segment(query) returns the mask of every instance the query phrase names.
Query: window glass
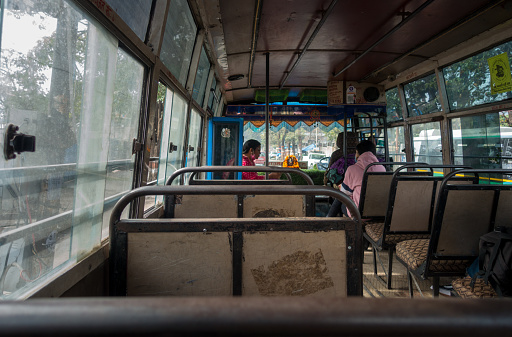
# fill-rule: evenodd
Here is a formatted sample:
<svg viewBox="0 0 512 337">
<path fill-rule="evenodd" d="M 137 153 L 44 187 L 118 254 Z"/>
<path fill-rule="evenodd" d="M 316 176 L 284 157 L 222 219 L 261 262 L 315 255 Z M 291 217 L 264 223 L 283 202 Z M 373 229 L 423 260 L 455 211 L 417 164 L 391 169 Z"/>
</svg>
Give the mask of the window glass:
<svg viewBox="0 0 512 337">
<path fill-rule="evenodd" d="M 159 83 L 157 97 L 156 112 L 153 117 L 149 121 L 148 129 L 151 134 L 149 147 L 150 151 L 150 157 L 148 170 L 147 183 L 148 185 L 165 184 L 165 163 L 167 159 L 167 153 L 169 141 L 170 113 L 166 114 L 164 112 L 167 105 L 171 110 L 173 94 L 171 90 L 161 83 Z M 144 207 L 144 211 L 145 211 L 155 206 L 157 201 L 162 199 L 162 197 L 156 197 L 146 196 Z"/>
<path fill-rule="evenodd" d="M 435 74 L 432 74 L 410 83 L 404 85 L 404 90 L 407 106 L 409 116 L 417 116 L 431 113 L 441 111 L 441 107 L 439 99 L 438 88 Z"/>
<path fill-rule="evenodd" d="M 199 166 L 201 153 L 200 148 L 201 144 L 202 128 L 203 119 L 200 113 L 196 110 L 192 108 L 189 126 L 189 132 L 187 154 L 187 158 L 186 167 L 192 167 Z M 188 174 L 185 180 L 188 180 L 189 176 Z"/>
<path fill-rule="evenodd" d="M 158 96 L 158 104 L 159 108 L 163 113 L 161 127 L 161 135 L 160 150 L 158 162 L 157 183 L 159 185 L 165 185 L 166 181 L 166 165 L 170 151 L 175 151 L 176 145 L 174 144 L 170 144 L 170 130 L 174 92 L 161 83 L 159 83 Z M 153 202 L 146 206 L 151 206 L 162 202 L 162 196 L 156 196 Z M 146 203 L 150 198 L 151 197 L 146 197 Z"/>
<path fill-rule="evenodd" d="M 203 106 L 203 102 L 205 94 L 205 91 L 210 70 L 210 63 L 207 56 L 204 46 L 202 48 L 196 76 L 193 87 L 193 91 L 192 96 L 195 101 L 201 106 Z"/>
<path fill-rule="evenodd" d="M 148 27 L 149 19 L 151 11 L 152 1 L 144 0 L 132 0 L 128 1 L 124 0 L 105 0 L 112 8 L 121 18 L 135 33 L 142 41 L 145 41 L 146 32 Z"/>
<path fill-rule="evenodd" d="M 433 165 L 438 164 L 438 165 L 442 164 L 442 153 L 440 129 L 440 122 L 433 122 L 424 124 L 412 125 L 413 142 L 414 150 L 414 161 L 418 162 L 422 162 Z"/>
<path fill-rule="evenodd" d="M 183 160 L 185 148 L 185 128 L 188 105 L 185 99 L 176 93 L 174 96 L 172 111 L 170 133 L 170 143 L 174 144 L 176 149 L 170 150 L 167 159 L 166 176 L 167 178 L 173 173 L 184 166 Z M 175 180 L 172 184 L 179 184 L 179 180 Z"/>
<path fill-rule="evenodd" d="M 455 164 L 466 165 L 480 169 L 512 168 L 512 111 L 501 111 L 484 115 L 456 118 L 452 120 L 452 133 L 454 153 L 454 160 Z"/>
<path fill-rule="evenodd" d="M 186 116 L 188 106 L 184 98 L 167 88 L 162 84 L 159 85 L 165 88 L 164 107 L 160 152 L 160 156 L 158 168 L 158 185 L 165 185 L 167 178 L 178 169 L 184 167 L 183 160 L 185 144 L 184 144 Z M 180 184 L 179 178 L 172 183 L 174 184 Z M 156 199 L 161 201 L 161 198 Z"/>
<path fill-rule="evenodd" d="M 286 127 L 278 128 L 271 126 L 269 136 L 269 150 L 268 161 L 270 166 L 281 166 L 283 162 L 288 155 L 294 155 L 297 159 L 301 168 L 310 169 L 326 170 L 331 154 L 335 151 L 339 149 L 336 142 L 338 135 L 343 132 L 343 129 L 338 127 L 322 127 L 313 125 L 309 126 L 305 125 L 293 128 L 290 132 Z M 255 162 L 256 165 L 264 165 L 266 156 L 264 152 L 266 146 L 265 131 L 265 127 L 256 128 L 252 127 L 250 123 L 246 123 L 243 132 L 243 141 L 250 139 L 254 139 L 259 141 L 263 152 Z M 354 154 L 357 141 L 356 137 L 350 137 L 347 144 L 349 154 Z M 220 162 L 215 165 L 225 165 Z M 226 155 L 224 158 L 233 158 Z M 233 130 L 230 134 L 236 134 Z"/>
<path fill-rule="evenodd" d="M 402 112 L 402 110 L 398 93 L 398 88 L 394 88 L 386 91 L 386 100 L 387 104 L 386 108 L 387 116 L 387 121 L 390 122 L 403 119 Z"/>
<path fill-rule="evenodd" d="M 218 82 L 216 87 L 215 94 L 215 98 L 213 102 L 212 111 L 216 116 L 220 116 L 217 112 L 218 109 L 220 104 L 218 103 L 222 100 L 222 96 L 219 83 Z"/>
<path fill-rule="evenodd" d="M 0 57 L 0 132 L 3 136 L 9 123 L 19 126 L 19 132 L 37 137 L 35 152 L 25 152 L 8 161 L 0 157 L 0 205 L 2 217 L 0 255 L 1 297 L 15 299 L 59 274 L 59 269 L 80 260 L 101 244 L 104 215 L 123 192 L 131 187 L 133 171 L 133 159 L 131 153 L 131 139 L 136 138 L 142 90 L 143 67 L 118 48 L 118 41 L 98 24 L 64 1 L 43 1 L 14 0 L 4 3 Z M 0 137 L 0 148 L 4 147 L 4 137 Z"/>
<path fill-rule="evenodd" d="M 208 108 L 213 111 L 215 104 L 213 103 L 217 101 L 217 98 L 215 97 L 216 93 L 215 95 L 217 85 L 217 81 L 214 79 L 213 79 L 210 90 L 210 92 L 208 100 Z"/>
<path fill-rule="evenodd" d="M 163 84 L 159 83 L 157 97 L 156 112 L 149 121 L 148 129 L 151 135 L 149 147 L 150 151 L 150 162 L 148 170 L 147 183 L 149 185 L 154 185 L 157 183 L 158 169 L 160 154 L 160 149 L 162 145 L 162 139 L 164 136 L 163 130 L 164 126 L 163 122 L 165 102 L 166 99 L 167 89 Z M 172 99 L 172 94 L 169 98 Z"/>
<path fill-rule="evenodd" d="M 393 128 L 387 128 L 388 140 L 388 152 L 390 157 L 393 162 L 406 162 L 405 145 L 404 127 L 397 127 Z"/>
<path fill-rule="evenodd" d="M 488 59 L 494 56 L 504 53 L 508 53 L 509 64 L 512 64 L 512 41 L 508 42 L 479 54 L 463 60 L 443 69 L 443 75 L 445 81 L 450 110 L 462 109 L 486 103 L 490 103 L 512 98 L 512 92 L 500 93 L 492 95 L 491 90 L 490 73 Z"/>
<path fill-rule="evenodd" d="M 192 14 L 188 5 L 187 0 L 173 0 L 170 4 L 160 58 L 164 64 L 178 80 L 182 85 L 186 84 L 190 64 L 197 31 L 197 27 L 193 19 Z"/>
<path fill-rule="evenodd" d="M 144 66 L 120 48 L 118 51 L 113 97 L 112 114 L 110 125 L 110 139 L 109 146 L 107 176 L 105 194 L 106 202 L 108 202 L 109 207 L 105 209 L 103 214 L 105 219 L 103 223 L 103 238 L 108 237 L 109 231 L 109 221 L 111 210 L 116 201 L 123 195 L 132 189 L 133 181 L 133 170 L 135 162 L 135 157 L 132 153 L 133 139 L 137 138 L 144 74 Z"/>
</svg>

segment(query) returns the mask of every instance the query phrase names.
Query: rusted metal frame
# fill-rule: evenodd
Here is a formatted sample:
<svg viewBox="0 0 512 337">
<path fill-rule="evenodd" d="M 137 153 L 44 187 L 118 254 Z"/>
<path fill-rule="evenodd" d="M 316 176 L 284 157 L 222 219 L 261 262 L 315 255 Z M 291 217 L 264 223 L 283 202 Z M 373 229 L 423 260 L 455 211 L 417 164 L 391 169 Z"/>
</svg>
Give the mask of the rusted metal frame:
<svg viewBox="0 0 512 337">
<path fill-rule="evenodd" d="M 305 173 L 299 169 L 293 168 L 280 167 L 266 166 L 202 166 L 198 167 L 188 167 L 182 168 L 174 172 L 166 181 L 166 185 L 171 185 L 174 180 L 179 176 L 185 173 L 192 172 L 276 172 L 281 173 L 287 175 L 288 180 L 291 181 L 290 173 L 295 173 L 299 175 L 310 185 L 314 185 L 313 181 L 310 176 Z"/>
<path fill-rule="evenodd" d="M 232 279 L 232 296 L 241 296 L 243 291 L 242 287 L 243 277 L 242 273 L 243 255 L 243 231 L 232 231 L 232 266 L 233 270 Z"/>
<path fill-rule="evenodd" d="M 333 78 L 338 76 L 348 69 L 357 62 L 374 48 L 394 33 L 411 20 L 417 15 L 425 8 L 435 0 L 427 0 L 419 7 L 407 17 L 385 34 L 361 54 L 341 70 L 337 72 L 333 73 Z"/>
<path fill-rule="evenodd" d="M 243 180 L 221 179 L 215 179 L 211 180 L 203 179 L 195 179 L 193 180 L 189 180 L 189 185 L 291 185 L 291 181 L 287 180 Z M 190 174 L 194 176 L 195 176 L 195 173 Z"/>
<path fill-rule="evenodd" d="M 243 210 L 245 196 L 243 195 L 237 195 L 237 217 L 239 218 L 243 218 L 244 210 L 244 208 Z"/>
<path fill-rule="evenodd" d="M 318 33 L 321 28 L 331 13 L 338 0 L 332 0 L 332 1 L 327 9 L 323 14 L 321 19 L 315 28 L 296 60 L 289 71 L 287 71 L 285 77 L 281 83 L 278 89 L 282 89 L 290 75 L 299 63 Z"/>
<path fill-rule="evenodd" d="M 161 48 L 168 15 L 169 7 L 169 1 L 165 0 L 154 0 L 152 4 L 149 23 L 148 28 L 146 33 L 145 42 L 152 50 L 155 55 L 160 55 Z"/>
<path fill-rule="evenodd" d="M 164 196 L 164 211 L 162 217 L 167 218 L 175 218 L 175 208 L 177 199 L 175 195 Z M 315 197 L 310 195 L 305 195 L 305 206 L 306 216 L 310 217 L 314 217 L 316 213 L 315 206 Z M 244 183 L 236 184 L 239 182 L 246 182 L 244 181 L 228 181 L 231 183 L 221 184 L 196 184 L 199 185 L 205 186 L 220 185 L 246 185 L 244 186 L 250 185 L 255 186 L 260 185 L 264 185 L 261 181 L 257 181 L 249 180 L 248 183 Z M 244 210 L 244 202 L 246 195 L 237 195 L 237 217 L 243 218 Z M 277 180 L 276 183 L 268 183 L 265 185 L 278 185 L 283 186 Z"/>
<path fill-rule="evenodd" d="M 127 268 L 126 268 L 128 260 L 128 233 L 116 227 L 111 227 L 109 259 L 109 296 L 126 296 L 127 286 Z"/>
<path fill-rule="evenodd" d="M 310 195 L 306 195 L 305 198 L 305 204 L 306 212 L 306 216 L 311 217 L 317 216 L 316 215 L 316 207 L 315 196 Z"/>
<path fill-rule="evenodd" d="M 290 172 L 297 173 L 307 181 L 309 185 L 314 185 L 312 179 L 306 174 L 300 170 L 293 168 L 271 167 L 262 167 L 232 166 L 202 166 L 198 167 L 185 167 L 176 171 L 170 176 L 166 182 L 167 186 L 171 185 L 175 179 L 189 172 L 193 172 L 189 180 L 189 184 L 196 173 L 201 172 L 257 172 L 261 171 L 280 172 L 286 175 L 288 179 L 287 181 L 291 183 L 291 179 Z M 269 180 L 259 181 L 241 180 L 240 183 L 236 183 L 237 181 L 212 180 L 211 184 L 207 183 L 201 184 L 191 184 L 194 185 L 231 185 L 235 184 L 242 185 L 263 185 L 274 184 L 272 185 L 283 184 L 280 180 Z M 170 217 L 174 217 L 174 211 L 175 199 L 171 199 L 171 196 L 165 194 L 164 199 L 164 217 L 168 218 Z M 205 194 L 209 194 L 206 191 Z M 314 203 L 312 207 L 314 208 Z"/>
<path fill-rule="evenodd" d="M 252 39 L 251 44 L 249 64 L 248 75 L 248 88 L 251 88 L 252 84 L 252 74 L 254 66 L 255 54 L 257 45 L 261 15 L 263 4 L 263 0 L 256 0 L 255 7 L 255 12 L 253 24 Z"/>
<path fill-rule="evenodd" d="M 411 330 L 417 336 L 450 336 L 457 337 L 490 336 L 508 336 L 512 328 L 512 307 L 509 300 L 477 299 L 464 300 L 447 298 L 441 303 L 437 299 L 406 300 L 398 298 L 385 298 L 379 299 L 359 298 L 293 297 L 284 298 L 264 297 L 192 297 L 170 298 L 160 297 L 94 298 L 48 298 L 25 301 L 1 301 L 0 306 L 0 325 L 5 336 L 41 336 L 45 337 L 106 335 L 113 336 L 227 336 L 374 336 L 391 335 L 397 337 L 411 336 Z"/>
<path fill-rule="evenodd" d="M 131 203 L 134 199 L 148 195 L 179 195 L 183 194 L 198 195 L 210 194 L 213 195 L 237 195 L 242 194 L 265 195 L 321 195 L 330 196 L 339 200 L 344 204 L 353 216 L 352 218 L 359 223 L 362 221 L 358 210 L 354 203 L 348 196 L 337 190 L 325 186 L 305 185 L 288 185 L 282 186 L 278 189 L 271 185 L 255 186 L 240 186 L 236 185 L 230 186 L 225 185 L 219 186 L 212 186 L 190 185 L 188 186 L 148 186 L 136 188 L 125 195 L 117 202 L 111 214 L 110 221 L 111 225 L 119 221 L 124 208 Z"/>
<path fill-rule="evenodd" d="M 120 235 L 111 242 L 111 263 L 111 274 L 115 279 L 111 280 L 110 294 L 116 296 L 126 296 L 127 242 L 128 233 L 193 232 L 231 232 L 233 249 L 233 295 L 242 295 L 243 232 L 260 231 L 301 231 L 306 232 L 319 231 L 329 231 L 344 230 L 346 237 L 346 270 L 347 296 L 362 296 L 362 263 L 363 259 L 361 227 L 358 222 L 342 218 L 294 218 L 218 219 L 206 218 L 208 219 L 136 219 L 121 220 L 114 224 L 114 235 Z"/>
</svg>

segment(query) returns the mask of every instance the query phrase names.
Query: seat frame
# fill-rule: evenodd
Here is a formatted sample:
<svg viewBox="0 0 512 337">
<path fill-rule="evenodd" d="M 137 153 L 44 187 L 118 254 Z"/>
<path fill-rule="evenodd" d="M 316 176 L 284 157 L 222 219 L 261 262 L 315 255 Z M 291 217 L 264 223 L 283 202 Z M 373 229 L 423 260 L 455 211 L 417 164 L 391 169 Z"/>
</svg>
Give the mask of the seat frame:
<svg viewBox="0 0 512 337">
<path fill-rule="evenodd" d="M 467 166 L 453 165 L 429 165 L 421 163 L 408 163 L 398 168 L 393 174 L 390 186 L 386 215 L 383 222 L 384 226 L 383 233 L 379 240 L 375 241 L 365 232 L 363 234 L 364 238 L 372 245 L 373 255 L 374 274 L 378 275 L 377 266 L 377 260 L 385 273 L 385 279 L 378 278 L 385 283 L 388 289 L 391 289 L 393 260 L 393 255 L 396 244 L 392 244 L 386 243 L 386 236 L 391 235 L 403 235 L 414 234 L 428 236 L 431 231 L 431 226 L 435 203 L 437 195 L 438 186 L 444 177 L 440 176 L 434 176 L 433 172 L 435 168 L 451 169 L 462 168 L 468 168 Z M 402 205 L 395 205 L 395 201 L 397 197 L 398 186 L 400 182 L 426 182 L 430 181 L 433 182 L 431 199 L 428 207 L 428 227 L 422 231 L 391 231 L 391 227 L 393 223 L 393 215 L 397 210 L 397 206 L 404 206 Z M 383 250 L 388 250 L 388 268 L 386 269 L 377 251 Z M 408 171 L 416 169 L 426 169 L 426 172 L 416 171 Z M 468 178 L 474 183 L 476 183 L 475 177 Z M 399 190 L 403 193 L 407 190 L 403 188 Z M 457 178 L 462 181 L 467 178 Z"/>
<path fill-rule="evenodd" d="M 426 260 L 417 269 L 412 269 L 408 266 L 407 262 L 397 257 L 397 260 L 407 268 L 408 272 L 409 296 L 413 298 L 413 281 L 419 290 L 415 277 L 419 277 L 423 279 L 432 278 L 433 288 L 433 297 L 439 297 L 440 277 L 459 276 L 464 276 L 465 270 L 461 272 L 451 271 L 434 271 L 430 268 L 435 261 L 450 260 L 474 260 L 478 255 L 478 245 L 479 237 L 484 234 L 493 230 L 496 220 L 501 215 L 498 213 L 500 196 L 502 191 L 512 191 L 512 185 L 470 184 L 458 185 L 460 184 L 450 184 L 456 179 L 455 175 L 465 175 L 470 174 L 474 175 L 474 179 L 479 179 L 479 175 L 484 173 L 499 174 L 512 174 L 512 170 L 493 170 L 463 169 L 448 174 L 443 180 L 440 186 L 440 191 L 433 220 L 431 237 L 429 243 Z M 489 222 L 486 228 L 480 232 L 473 233 L 471 237 L 464 240 L 455 240 L 449 244 L 464 243 L 471 239 L 476 243 L 472 250 L 472 253 L 451 255 L 438 253 L 441 245 L 447 242 L 439 242 L 444 228 L 446 231 L 446 217 L 454 214 L 460 210 L 448 207 L 447 203 L 449 200 L 448 195 L 453 191 L 493 191 L 492 208 L 488 210 Z M 472 232 L 465 230 L 465 235 Z M 499 209 L 505 210 L 505 206 Z"/>
</svg>

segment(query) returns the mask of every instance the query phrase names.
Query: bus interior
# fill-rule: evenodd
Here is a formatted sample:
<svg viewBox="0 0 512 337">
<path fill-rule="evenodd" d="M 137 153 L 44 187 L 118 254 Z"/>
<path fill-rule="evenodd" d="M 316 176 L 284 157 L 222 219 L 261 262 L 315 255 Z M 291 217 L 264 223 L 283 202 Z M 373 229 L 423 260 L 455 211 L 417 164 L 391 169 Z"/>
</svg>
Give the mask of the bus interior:
<svg viewBox="0 0 512 337">
<path fill-rule="evenodd" d="M 402 336 L 477 335 L 483 333 L 510 334 L 512 308 L 508 298 L 465 298 L 452 289 L 452 281 L 464 279 L 466 264 L 478 256 L 478 237 L 497 228 L 512 227 L 512 0 L 371 0 L 355 2 L 336 0 L 0 0 L 0 146 L 4 154 L 0 160 L 0 328 L 7 336 L 58 335 L 298 335 Z M 340 148 L 345 156 L 355 153 L 355 143 L 365 140 L 374 141 L 377 157 L 386 170 L 383 174 L 364 173 L 360 205 L 324 181 L 332 153 Z M 259 140 L 262 154 L 255 166 L 242 168 L 242 145 L 249 139 Z M 420 271 L 408 261 L 409 240 L 422 244 L 427 258 Z M 243 181 L 242 172 L 281 173 L 281 180 Z M 346 205 L 352 217 L 325 217 L 334 199 Z M 439 261 L 457 261 L 459 269 L 450 272 L 428 269 Z"/>
</svg>

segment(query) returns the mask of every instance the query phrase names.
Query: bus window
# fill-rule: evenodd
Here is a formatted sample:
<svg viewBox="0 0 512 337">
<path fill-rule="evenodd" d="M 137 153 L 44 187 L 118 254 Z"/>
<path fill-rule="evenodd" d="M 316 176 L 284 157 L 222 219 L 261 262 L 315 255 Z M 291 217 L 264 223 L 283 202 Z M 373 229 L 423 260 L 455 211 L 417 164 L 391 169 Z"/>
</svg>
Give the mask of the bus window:
<svg viewBox="0 0 512 337">
<path fill-rule="evenodd" d="M 194 167 L 200 165 L 200 159 L 201 151 L 200 153 L 202 131 L 203 123 L 203 117 L 196 109 L 192 109 L 191 112 L 189 127 L 189 134 L 188 139 L 187 152 L 186 167 Z M 187 174 L 185 179 L 188 180 L 190 174 Z"/>
<path fill-rule="evenodd" d="M 414 161 L 418 162 L 422 162 L 434 165 L 437 164 L 439 165 L 443 163 L 442 158 L 442 151 L 440 128 L 440 122 L 433 122 L 422 124 L 412 125 L 412 136 L 414 147 Z"/>
<path fill-rule="evenodd" d="M 386 99 L 387 105 L 386 109 L 387 117 L 387 121 L 390 122 L 399 120 L 403 119 L 403 117 L 402 110 L 398 93 L 398 88 L 394 88 L 386 91 Z"/>
<path fill-rule="evenodd" d="M 388 148 L 389 156 L 393 162 L 406 162 L 405 145 L 404 131 L 404 127 L 396 127 L 387 129 L 388 137 Z"/>
<path fill-rule="evenodd" d="M 408 84 L 404 85 L 404 91 L 407 104 L 408 114 L 409 117 L 433 113 L 434 112 L 441 111 L 441 106 L 439 100 L 439 95 L 436 78 L 435 74 L 431 74 Z"/>
<path fill-rule="evenodd" d="M 99 24 L 65 1 L 32 2 L 13 0 L 2 4 L 1 58 L 0 129 L 2 136 L 8 123 L 19 126 L 20 132 L 36 136 L 36 151 L 18 154 L 13 160 L 0 159 L 0 204 L 2 216 L 0 258 L 0 273 L 2 280 L 0 295 L 4 298 L 17 298 L 57 275 L 60 268 L 70 266 L 83 258 L 100 245 L 107 234 L 109 210 L 122 195 L 132 188 L 134 159 L 131 152 L 133 138 L 137 137 L 143 85 L 144 67 L 118 46 L 118 40 Z"/>
<path fill-rule="evenodd" d="M 461 164 L 468 165 L 474 168 L 491 169 L 508 168 L 512 168 L 512 114 L 510 110 L 483 115 L 463 117 L 452 119 L 452 134 L 455 164 Z"/>
</svg>

